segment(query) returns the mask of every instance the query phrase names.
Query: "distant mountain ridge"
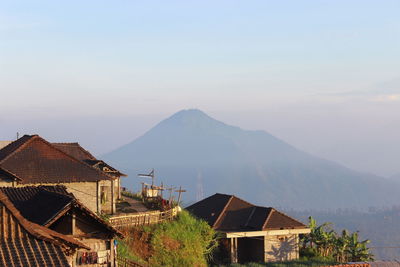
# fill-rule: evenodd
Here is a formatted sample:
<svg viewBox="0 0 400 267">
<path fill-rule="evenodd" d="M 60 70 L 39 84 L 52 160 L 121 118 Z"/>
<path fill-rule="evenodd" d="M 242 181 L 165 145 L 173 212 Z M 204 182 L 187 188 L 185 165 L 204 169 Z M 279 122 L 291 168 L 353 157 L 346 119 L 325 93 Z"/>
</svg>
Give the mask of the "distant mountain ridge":
<svg viewBox="0 0 400 267">
<path fill-rule="evenodd" d="M 395 181 L 351 170 L 336 163 L 313 156 L 301 151 L 264 131 L 248 131 L 216 120 L 199 110 L 183 110 L 162 121 L 142 136 L 130 143 L 104 156 L 106 160 L 130 175 L 125 186 L 138 188 L 136 174 L 155 167 L 158 178 L 168 185 L 182 186 L 189 191 L 184 195 L 184 201 L 193 201 L 203 192 L 205 197 L 216 192 L 233 194 L 259 205 L 301 209 L 329 209 L 350 207 L 363 208 L 371 206 L 391 205 L 400 203 L 400 197 L 397 192 L 400 188 L 400 184 Z"/>
</svg>

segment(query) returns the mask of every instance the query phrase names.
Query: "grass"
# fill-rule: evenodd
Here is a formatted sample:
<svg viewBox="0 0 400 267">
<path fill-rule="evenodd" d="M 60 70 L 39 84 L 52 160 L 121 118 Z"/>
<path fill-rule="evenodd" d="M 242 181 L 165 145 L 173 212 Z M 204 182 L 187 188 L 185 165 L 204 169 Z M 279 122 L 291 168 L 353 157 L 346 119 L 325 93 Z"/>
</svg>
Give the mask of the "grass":
<svg viewBox="0 0 400 267">
<path fill-rule="evenodd" d="M 192 216 L 186 211 L 181 211 L 175 220 L 155 225 L 129 229 L 125 233 L 125 239 L 121 241 L 118 247 L 118 252 L 123 255 L 138 262 L 145 262 L 151 266 L 199 266 L 197 267 L 207 266 L 207 262 L 208 258 L 216 244 L 215 233 L 207 223 Z"/>
</svg>

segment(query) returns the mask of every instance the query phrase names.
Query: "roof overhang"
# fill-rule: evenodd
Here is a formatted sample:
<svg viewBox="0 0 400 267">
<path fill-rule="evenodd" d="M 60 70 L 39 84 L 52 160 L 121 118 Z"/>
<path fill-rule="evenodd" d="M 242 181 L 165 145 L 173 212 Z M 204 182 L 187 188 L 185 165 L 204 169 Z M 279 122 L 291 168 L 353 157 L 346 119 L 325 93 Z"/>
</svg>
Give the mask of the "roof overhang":
<svg viewBox="0 0 400 267">
<path fill-rule="evenodd" d="M 310 233 L 310 229 L 308 228 L 300 228 L 298 229 L 290 229 L 274 230 L 256 231 L 236 232 L 222 232 L 222 235 L 226 238 L 235 238 L 250 237 L 263 236 L 280 235 L 301 234 L 306 234 Z"/>
</svg>

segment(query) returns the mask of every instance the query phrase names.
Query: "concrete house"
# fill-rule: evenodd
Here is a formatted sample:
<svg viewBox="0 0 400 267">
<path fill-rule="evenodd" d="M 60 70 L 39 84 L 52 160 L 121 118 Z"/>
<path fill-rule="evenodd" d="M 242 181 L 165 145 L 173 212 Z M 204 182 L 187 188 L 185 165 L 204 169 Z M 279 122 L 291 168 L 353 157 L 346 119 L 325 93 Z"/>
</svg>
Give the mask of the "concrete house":
<svg viewBox="0 0 400 267">
<path fill-rule="evenodd" d="M 44 227 L 50 231 L 54 231 L 75 241 L 83 246 L 77 247 L 66 255 L 70 267 L 86 266 L 107 267 L 116 266 L 116 260 L 114 240 L 117 236 L 122 237 L 122 234 L 82 204 L 72 194 L 67 192 L 65 186 L 28 186 L 26 187 L 1 187 L 0 192 L 6 200 L 12 204 L 22 217 L 31 223 Z"/>
<path fill-rule="evenodd" d="M 214 229 L 222 234 L 223 237 L 220 241 L 220 249 L 219 262 L 227 263 L 263 262 L 293 260 L 299 258 L 299 234 L 306 234 L 310 232 L 310 229 L 300 222 L 270 207 L 264 207 L 256 206 L 232 195 L 221 194 L 217 193 L 194 204 L 186 209 L 197 217 L 206 221 Z"/>
<path fill-rule="evenodd" d="M 113 175 L 72 156 L 58 145 L 51 144 L 37 135 L 24 135 L 24 136 L 9 144 L 0 149 L 0 186 L 18 187 L 22 186 L 43 185 L 64 185 L 69 193 L 73 193 L 76 198 L 93 212 L 111 214 L 115 212 L 119 189 L 119 175 Z"/>
<path fill-rule="evenodd" d="M 67 154 L 75 158 L 80 160 L 93 167 L 102 171 L 110 176 L 115 178 L 115 191 L 119 200 L 121 197 L 121 177 L 126 177 L 127 175 L 114 168 L 105 162 L 96 158 L 92 154 L 77 143 L 52 143 L 52 145 L 61 150 Z"/>
</svg>

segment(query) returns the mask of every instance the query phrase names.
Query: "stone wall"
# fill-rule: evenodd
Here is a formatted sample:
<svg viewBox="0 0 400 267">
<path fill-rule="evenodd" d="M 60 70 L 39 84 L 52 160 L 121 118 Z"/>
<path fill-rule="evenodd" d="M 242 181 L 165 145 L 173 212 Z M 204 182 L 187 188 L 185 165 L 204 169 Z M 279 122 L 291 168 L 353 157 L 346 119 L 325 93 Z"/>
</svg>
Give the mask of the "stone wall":
<svg viewBox="0 0 400 267">
<path fill-rule="evenodd" d="M 98 211 L 97 196 L 97 182 L 81 182 L 77 183 L 66 183 L 60 184 L 66 186 L 68 192 L 73 193 L 76 198 L 83 204 L 92 211 L 96 213 Z"/>
<path fill-rule="evenodd" d="M 299 258 L 299 248 L 298 246 L 299 242 L 299 238 L 297 234 L 292 234 L 290 235 L 266 235 L 264 240 L 265 250 L 265 261 L 268 262 L 294 260 Z"/>
</svg>

